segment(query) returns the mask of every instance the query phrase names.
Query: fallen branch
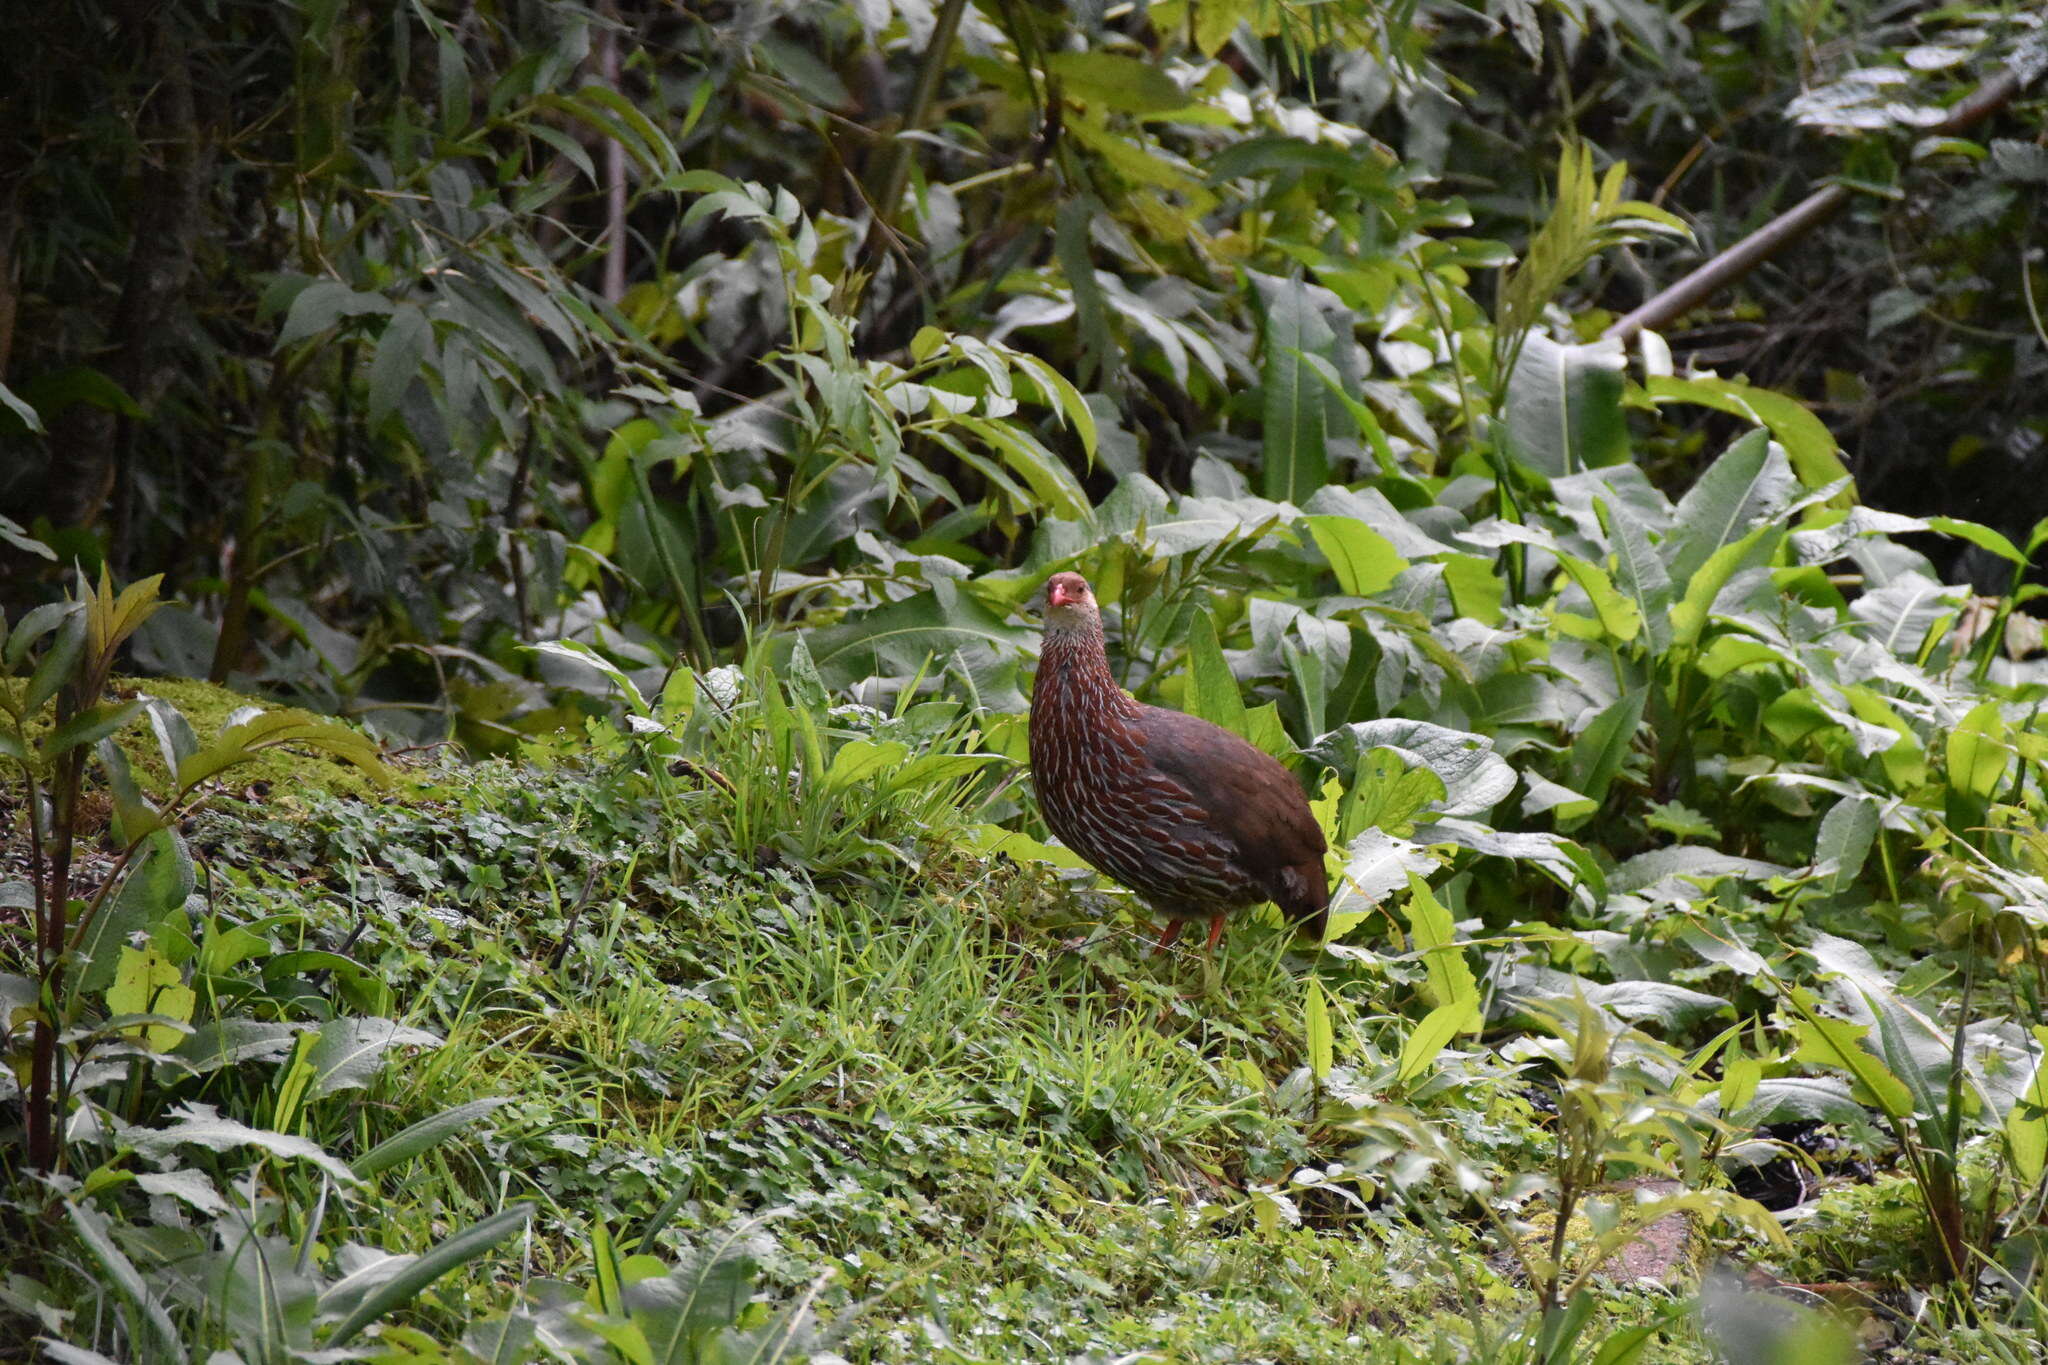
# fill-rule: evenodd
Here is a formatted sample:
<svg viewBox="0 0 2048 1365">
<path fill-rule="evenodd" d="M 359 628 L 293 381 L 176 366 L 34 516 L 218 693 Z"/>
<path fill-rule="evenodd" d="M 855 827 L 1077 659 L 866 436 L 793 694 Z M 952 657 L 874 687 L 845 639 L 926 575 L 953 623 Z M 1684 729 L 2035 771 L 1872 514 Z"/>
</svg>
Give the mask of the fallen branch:
<svg viewBox="0 0 2048 1365">
<path fill-rule="evenodd" d="M 1849 200 L 1853 190 L 1837 181 L 1809 195 L 1792 208 L 1713 257 L 1608 327 L 1605 337 L 1626 341 L 1645 329 L 1659 329 L 1736 282 L 1834 216 Z M 2038 72 L 2033 64 L 2015 61 L 1959 102 L 1944 120 L 1925 131 L 1927 136 L 1948 136 L 1965 130 L 2011 102 Z"/>
</svg>

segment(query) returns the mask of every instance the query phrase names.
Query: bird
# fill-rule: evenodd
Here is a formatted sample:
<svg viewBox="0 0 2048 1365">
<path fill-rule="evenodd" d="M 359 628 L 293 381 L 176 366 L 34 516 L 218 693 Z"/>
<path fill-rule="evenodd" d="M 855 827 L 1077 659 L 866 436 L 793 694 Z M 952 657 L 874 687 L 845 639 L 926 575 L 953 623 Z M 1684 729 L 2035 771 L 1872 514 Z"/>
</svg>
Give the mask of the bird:
<svg viewBox="0 0 2048 1365">
<path fill-rule="evenodd" d="M 1300 787 L 1284 765 L 1231 732 L 1195 716 L 1139 703 L 1116 683 L 1109 669 L 1099 606 L 1084 576 L 1061 571 L 1046 580 L 1043 642 L 1027 726 L 1032 783 L 1047 827 L 1088 864 L 1134 892 L 1165 921 L 1155 952 L 1173 944 L 1189 921 L 1209 919 L 1206 952 L 1214 952 L 1228 914 L 1271 900 L 1302 933 L 1322 937 L 1329 900 L 1325 836 Z"/>
</svg>

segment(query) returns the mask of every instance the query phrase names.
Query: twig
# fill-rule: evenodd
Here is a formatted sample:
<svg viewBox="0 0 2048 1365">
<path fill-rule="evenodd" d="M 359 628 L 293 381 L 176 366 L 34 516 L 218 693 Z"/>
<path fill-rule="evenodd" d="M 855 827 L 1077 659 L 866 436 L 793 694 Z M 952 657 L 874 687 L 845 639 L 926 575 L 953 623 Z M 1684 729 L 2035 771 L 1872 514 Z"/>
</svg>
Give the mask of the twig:
<svg viewBox="0 0 2048 1365">
<path fill-rule="evenodd" d="M 1838 181 L 1818 190 L 1786 212 L 1718 254 L 1614 323 L 1604 336 L 1626 342 L 1645 329 L 1659 329 L 1734 283 L 1833 217 L 1850 200 L 1851 188 Z M 2027 82 L 2019 66 L 2008 66 L 1951 109 L 1948 118 L 1926 130 L 1923 136 L 1946 136 L 1964 130 L 2010 103 Z"/>
</svg>

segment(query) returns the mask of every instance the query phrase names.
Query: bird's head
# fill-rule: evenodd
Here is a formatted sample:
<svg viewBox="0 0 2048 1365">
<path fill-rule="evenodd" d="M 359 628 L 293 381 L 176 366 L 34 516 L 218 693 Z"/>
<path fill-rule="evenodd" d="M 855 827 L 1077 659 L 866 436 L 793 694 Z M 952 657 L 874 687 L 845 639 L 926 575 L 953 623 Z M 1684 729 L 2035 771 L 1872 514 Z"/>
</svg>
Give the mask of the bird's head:
<svg viewBox="0 0 2048 1365">
<path fill-rule="evenodd" d="M 1054 630 L 1071 630 L 1093 625 L 1098 618 L 1098 605 L 1087 581 L 1079 573 L 1063 572 L 1052 576 L 1045 584 L 1046 620 L 1048 628 Z"/>
</svg>

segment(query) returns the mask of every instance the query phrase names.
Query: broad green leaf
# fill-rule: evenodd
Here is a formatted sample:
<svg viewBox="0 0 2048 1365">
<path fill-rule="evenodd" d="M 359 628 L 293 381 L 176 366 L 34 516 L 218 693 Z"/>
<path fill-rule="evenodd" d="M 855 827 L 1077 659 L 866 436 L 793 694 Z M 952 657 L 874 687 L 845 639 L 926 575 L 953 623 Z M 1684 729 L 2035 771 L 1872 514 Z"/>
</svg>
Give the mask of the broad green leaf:
<svg viewBox="0 0 2048 1365">
<path fill-rule="evenodd" d="M 1423 1075 L 1447 1046 L 1461 1033 L 1475 1028 L 1478 1002 L 1476 998 L 1438 1005 L 1414 1026 L 1403 1043 L 1396 1076 L 1396 1084 L 1406 1085 Z"/>
<path fill-rule="evenodd" d="M 1450 554 L 1442 558 L 1445 586 L 1450 594 L 1454 610 L 1461 616 L 1492 626 L 1499 625 L 1504 615 L 1503 601 L 1506 585 L 1491 560 L 1476 555 Z"/>
<path fill-rule="evenodd" d="M 1781 533 L 1777 527 L 1768 524 L 1757 527 L 1739 539 L 1719 546 L 1687 577 L 1683 598 L 1669 609 L 1673 648 L 1689 650 L 1696 647 L 1704 632 L 1716 600 L 1729 580 L 1747 560 L 1764 558 L 1775 551 Z"/>
<path fill-rule="evenodd" d="M 75 1232 L 118 1295 L 138 1309 L 155 1339 L 155 1347 L 145 1356 L 183 1365 L 189 1358 L 180 1334 L 172 1322 L 167 1307 L 109 1235 L 107 1218 L 96 1209 L 66 1198 L 65 1208 Z"/>
<path fill-rule="evenodd" d="M 346 285 L 334 280 L 316 280 L 304 287 L 294 298 L 278 340 L 278 346 L 282 348 L 327 330 L 345 317 L 391 314 L 394 305 L 381 294 L 357 292 Z"/>
<path fill-rule="evenodd" d="M 903 765 L 909 754 L 908 746 L 898 741 L 883 741 L 856 739 L 839 746 L 825 772 L 822 785 L 826 791 L 841 790 L 853 784 L 887 774 Z"/>
<path fill-rule="evenodd" d="M 1560 553 L 1558 559 L 1561 569 L 1584 590 L 1591 601 L 1603 631 L 1608 638 L 1623 643 L 1633 640 L 1641 630 L 1643 621 L 1635 603 L 1618 592 L 1612 580 L 1603 569 L 1571 555 Z"/>
<path fill-rule="evenodd" d="M 855 615 L 841 624 L 812 631 L 806 639 L 821 676 L 829 687 L 842 689 L 871 676 L 907 676 L 916 673 L 929 658 L 948 659 L 977 648 L 987 647 L 1006 652 L 1030 650 L 1037 633 L 1006 624 L 952 582 L 940 580 L 927 592 Z"/>
<path fill-rule="evenodd" d="M 1061 79 L 1066 97 L 1137 115 L 1158 115 L 1188 108 L 1191 100 L 1160 66 L 1128 56 L 1099 51 L 1053 51 L 1043 61 L 1047 73 Z"/>
<path fill-rule="evenodd" d="M 141 712 L 143 705 L 139 700 L 120 703 L 104 703 L 84 709 L 45 736 L 38 747 L 44 760 L 52 760 L 75 747 L 92 745 L 124 727 Z"/>
<path fill-rule="evenodd" d="M 358 1178 L 367 1180 L 440 1144 L 501 1106 L 512 1102 L 509 1096 L 480 1099 L 448 1109 L 414 1123 L 380 1142 L 351 1163 L 351 1169 Z"/>
<path fill-rule="evenodd" d="M 1110 358 L 1118 354 L 1115 339 L 1108 325 L 1108 306 L 1091 261 L 1089 235 L 1091 220 L 1106 210 L 1091 194 L 1069 199 L 1058 211 L 1054 241 L 1055 253 L 1073 303 L 1081 350 L 1075 381 L 1081 389 L 1091 389 L 1110 363 Z"/>
<path fill-rule="evenodd" d="M 1753 431 L 1736 441 L 1710 465 L 1681 500 L 1676 512 L 1676 523 L 1665 542 L 1665 557 L 1671 583 L 1686 591 L 1699 568 L 1720 549 L 1751 536 L 1786 506 L 1797 491 L 1797 482 L 1782 455 L 1774 452 L 1764 431 Z"/>
<path fill-rule="evenodd" d="M 1405 837 L 1412 832 L 1416 816 L 1446 796 L 1446 787 L 1440 775 L 1425 766 L 1410 767 L 1395 748 L 1379 747 L 1362 754 L 1340 805 L 1340 838 L 1348 840 L 1369 827 Z"/>
<path fill-rule="evenodd" d="M 1044 843 L 1027 835 L 992 824 L 980 824 L 969 828 L 966 833 L 968 847 L 985 856 L 1001 854 L 1019 862 L 1039 862 L 1050 866 L 1069 869 L 1088 869 L 1092 866 L 1070 849 L 1063 846 Z"/>
<path fill-rule="evenodd" d="M 1242 736 L 1247 733 L 1246 712 L 1236 681 L 1221 651 L 1213 621 L 1206 611 L 1195 616 L 1190 625 L 1188 641 L 1191 686 L 1188 709 L 1190 713 Z"/>
<path fill-rule="evenodd" d="M 1661 656 L 1671 643 L 1667 610 L 1673 589 L 1665 564 L 1650 543 L 1648 530 L 1624 501 L 1602 497 L 1594 499 L 1594 510 L 1607 531 L 1615 562 L 1615 581 L 1633 604 L 1644 625 L 1651 653 Z"/>
<path fill-rule="evenodd" d="M 384 1054 L 395 1046 L 431 1048 L 440 1046 L 442 1039 L 432 1032 L 403 1025 L 389 1019 L 342 1016 L 324 1022 L 305 1055 L 312 1072 L 307 1098 L 317 1098 L 370 1084 L 383 1065 Z"/>
<path fill-rule="evenodd" d="M 409 1261 L 398 1273 L 382 1280 L 359 1300 L 325 1340 L 329 1348 L 343 1346 L 365 1328 L 407 1304 L 443 1276 L 480 1257 L 525 1228 L 533 1216 L 535 1205 L 522 1201 L 442 1241 L 425 1254 Z M 346 1279 L 336 1282 L 322 1297 L 325 1306 L 330 1297 L 350 1289 Z"/>
<path fill-rule="evenodd" d="M 1331 515 L 1313 515 L 1302 519 L 1336 576 L 1345 595 L 1371 596 L 1386 590 L 1409 564 L 1386 538 L 1356 518 Z"/>
<path fill-rule="evenodd" d="M 1264 321 L 1264 346 L 1261 368 L 1263 428 L 1260 490 L 1268 499 L 1299 504 L 1329 481 L 1328 416 L 1324 384 L 1304 357 L 1329 354 L 1336 338 L 1309 296 L 1306 285 L 1298 276 L 1284 281 L 1256 276 Z"/>
<path fill-rule="evenodd" d="M 1326 1079 L 1334 1066 L 1334 1039 L 1328 1004 L 1320 979 L 1312 976 L 1308 981 L 1304 1013 L 1306 1048 L 1310 1072 L 1318 1082 Z"/>
<path fill-rule="evenodd" d="M 993 764 L 1012 762 L 1006 755 L 994 753 L 935 753 L 923 754 L 885 777 L 884 784 L 890 790 L 914 790 L 958 780 Z"/>
<path fill-rule="evenodd" d="M 2043 1065 L 2043 1057 L 2048 1054 L 2048 1026 L 2036 1025 L 2032 1031 L 2035 1049 L 2030 1059 L 2034 1071 L 2022 1095 L 2007 1114 L 2003 1127 L 2007 1148 L 2022 1185 L 2033 1186 L 2048 1168 L 2048 1065 Z"/>
<path fill-rule="evenodd" d="M 110 736 L 99 740 L 94 747 L 107 777 L 113 804 L 113 830 L 116 840 L 125 847 L 162 826 L 162 817 L 143 795 L 134 778 L 126 753 Z"/>
<path fill-rule="evenodd" d="M 1640 729 L 1647 697 L 1645 689 L 1637 688 L 1629 691 L 1601 712 L 1572 743 L 1565 776 L 1567 785 L 1597 805 L 1605 801 L 1609 787 L 1620 773 Z"/>
<path fill-rule="evenodd" d="M 1644 387 L 1652 401 L 1693 403 L 1746 418 L 1765 428 L 1784 449 L 1794 472 L 1803 486 L 1815 490 L 1851 476 L 1839 457 L 1837 443 L 1828 428 L 1795 398 L 1740 382 L 1709 376 L 1650 376 Z M 1839 493 L 1834 500 L 1837 505 L 1850 505 L 1854 488 Z"/>
<path fill-rule="evenodd" d="M 1403 909 L 1415 950 L 1423 957 L 1428 977 L 1426 993 L 1434 1007 L 1461 1005 L 1474 1010 L 1470 1021 L 1476 1026 L 1477 985 L 1455 936 L 1455 926 L 1448 911 L 1435 898 L 1424 880 L 1412 871 L 1408 875 L 1409 896 Z"/>
<path fill-rule="evenodd" d="M 1933 516 L 1926 519 L 1929 528 L 1964 540 L 2019 566 L 2026 566 L 2030 557 L 1997 531 L 1977 523 L 1947 516 Z"/>
<path fill-rule="evenodd" d="M 1624 463 L 1631 457 L 1622 405 L 1624 354 L 1619 341 L 1565 346 L 1534 332 L 1527 337 L 1508 383 L 1503 422 L 1515 459 L 1545 476 L 1554 478 L 1590 468 Z"/>
<path fill-rule="evenodd" d="M 1823 1066 L 1849 1073 L 1863 1093 L 1893 1120 L 1910 1119 L 1914 1106 L 1913 1095 L 1906 1085 L 1863 1045 L 1871 1028 L 1821 1016 L 1804 1009 L 1794 1031 L 1799 1045 L 1789 1060 Z"/>
<path fill-rule="evenodd" d="M 282 710 L 261 713 L 229 725 L 213 742 L 180 762 L 175 776 L 180 789 L 190 789 L 263 750 L 289 744 L 325 753 L 354 764 L 376 783 L 389 779 L 374 742 L 340 724 Z"/>
<path fill-rule="evenodd" d="M 22 714 L 33 716 L 71 678 L 83 653 L 87 635 L 87 624 L 83 610 L 77 610 L 64 618 L 30 678 L 21 700 Z M 14 653 L 15 640 L 9 640 L 9 653 Z M 43 752 L 48 752 L 46 739 Z"/>
<path fill-rule="evenodd" d="M 122 1136 L 143 1156 L 153 1161 L 162 1160 L 186 1145 L 219 1152 L 251 1147 L 284 1159 L 305 1161 L 340 1184 L 359 1184 L 350 1170 L 313 1141 L 300 1136 L 254 1128 L 233 1119 L 222 1117 L 212 1105 L 187 1101 L 172 1108 L 168 1121 L 152 1128 L 130 1128 Z"/>
<path fill-rule="evenodd" d="M 1734 1056 L 1726 1060 L 1718 1093 L 1719 1112 L 1724 1115 L 1733 1115 L 1740 1112 L 1756 1095 L 1759 1083 L 1762 1079 L 1762 1061 L 1752 1056 Z"/>
<path fill-rule="evenodd" d="M 159 925 L 172 916 L 180 914 L 198 882 L 191 858 L 179 834 L 168 828 L 160 828 L 148 835 L 137 851 L 120 886 L 85 927 L 79 941 L 79 951 L 85 962 L 79 976 L 79 989 L 88 996 L 103 992 L 113 983 L 122 950 L 135 936 L 155 936 Z"/>
<path fill-rule="evenodd" d="M 83 612 L 83 604 L 71 601 L 45 603 L 26 612 L 6 636 L 4 648 L 0 653 L 6 671 L 11 673 L 19 669 L 35 641 L 64 624 L 67 619 Z M 84 641 L 81 633 L 78 644 Z"/>
<path fill-rule="evenodd" d="M 189 1022 L 197 999 L 192 989 L 183 984 L 182 972 L 152 945 L 145 948 L 121 947 L 113 981 L 105 993 L 108 1012 L 112 1016 L 152 1014 Z M 154 1052 L 168 1052 L 178 1045 L 185 1031 L 166 1024 L 137 1024 L 126 1031 Z"/>
<path fill-rule="evenodd" d="M 1879 830 L 1878 803 L 1866 796 L 1851 796 L 1838 801 L 1822 820 L 1816 839 L 1814 858 L 1816 867 L 1834 866 L 1828 884 L 1830 890 L 1839 894 L 1852 886 L 1860 873 Z"/>
<path fill-rule="evenodd" d="M 1946 741 L 1947 777 L 1951 788 L 1964 794 L 1984 798 L 1992 797 L 1998 791 L 2012 754 L 1999 702 L 1993 699 L 1980 702 L 1948 733 Z"/>
<path fill-rule="evenodd" d="M 1037 500 L 1037 508 L 1060 517 L 1086 517 L 1090 503 L 1073 472 L 1057 456 L 1027 432 L 1007 422 L 964 415 L 954 419 L 956 425 L 977 435 L 1028 485 Z"/>
<path fill-rule="evenodd" d="M 432 327 L 424 311 L 414 304 L 402 303 L 397 306 L 378 340 L 368 379 L 368 424 L 373 428 L 380 426 L 396 409 L 406 390 L 419 375 L 423 366 L 431 361 L 433 336 Z"/>
</svg>

